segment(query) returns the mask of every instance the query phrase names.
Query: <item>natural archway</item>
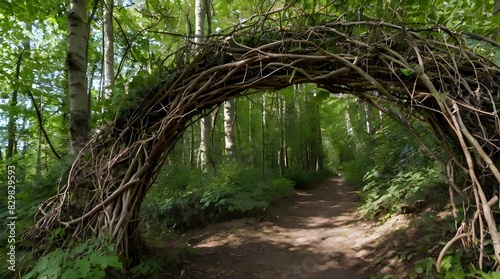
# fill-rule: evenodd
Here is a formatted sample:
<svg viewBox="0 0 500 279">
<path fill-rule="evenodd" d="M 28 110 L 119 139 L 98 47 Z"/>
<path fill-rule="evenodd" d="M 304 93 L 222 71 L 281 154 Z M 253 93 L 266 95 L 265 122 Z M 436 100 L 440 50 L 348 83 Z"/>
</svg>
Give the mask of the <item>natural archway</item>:
<svg viewBox="0 0 500 279">
<path fill-rule="evenodd" d="M 314 26 L 275 30 L 265 17 L 257 26 L 236 28 L 227 38 L 210 40 L 194 57 L 188 56 L 192 48 L 188 46 L 175 55 L 179 62 L 184 59 L 190 61 L 165 73 L 152 88 L 145 91 L 138 105 L 123 112 L 117 120 L 103 127 L 78 156 L 70 171 L 65 187 L 40 207 L 36 225 L 25 235 L 30 239 L 44 239 L 51 228 L 63 225 L 77 237 L 111 234 L 117 243 L 116 249 L 128 259 L 130 250 L 139 240 L 140 207 L 144 197 L 157 176 L 166 157 L 182 134 L 194 119 L 225 101 L 253 89 L 280 89 L 297 83 L 314 83 L 332 93 L 351 93 L 365 100 L 410 129 L 414 120 L 429 123 L 429 131 L 449 153 L 449 162 L 441 162 L 448 175 L 451 195 L 469 196 L 476 206 L 451 242 L 464 237 L 478 239 L 482 245 L 487 237 L 493 240 L 497 262 L 500 261 L 500 237 L 491 209 L 498 201 L 495 191 L 499 186 L 499 144 L 500 67 L 487 57 L 473 51 L 472 46 L 486 53 L 489 48 L 500 47 L 493 42 L 473 34 L 460 34 L 441 28 L 410 29 L 381 22 L 336 22 Z M 454 170 L 466 172 L 469 178 L 459 185 L 455 180 Z"/>
</svg>

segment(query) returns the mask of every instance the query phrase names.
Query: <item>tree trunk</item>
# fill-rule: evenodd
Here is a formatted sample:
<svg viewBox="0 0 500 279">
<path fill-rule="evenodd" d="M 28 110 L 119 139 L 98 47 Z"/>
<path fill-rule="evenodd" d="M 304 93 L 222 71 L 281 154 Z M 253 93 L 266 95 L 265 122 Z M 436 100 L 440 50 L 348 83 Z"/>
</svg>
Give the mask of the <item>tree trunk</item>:
<svg viewBox="0 0 500 279">
<path fill-rule="evenodd" d="M 104 38 L 104 63 L 103 67 L 104 77 L 104 95 L 107 100 L 112 96 L 114 85 L 114 41 L 113 18 L 113 10 L 114 0 L 106 0 L 103 11 L 104 23 L 103 22 Z"/>
<path fill-rule="evenodd" d="M 266 131 L 267 127 L 267 121 L 266 102 L 266 93 L 262 94 L 262 106 L 261 123 L 262 129 L 261 127 L 262 145 L 261 153 L 262 159 L 261 165 L 262 173 L 262 179 L 265 180 L 266 172 L 266 151 L 267 153 L 269 143 Z"/>
<path fill-rule="evenodd" d="M 43 135 L 42 124 L 43 124 L 40 119 L 40 123 L 41 122 L 38 129 L 38 136 L 37 151 L 36 170 L 36 174 L 40 176 L 43 168 L 42 163 L 42 151 Z M 40 112 L 43 112 L 44 107 L 43 100 L 43 96 L 40 96 Z"/>
<path fill-rule="evenodd" d="M 369 106 L 367 102 L 363 101 L 362 103 L 363 103 L 365 115 L 365 119 L 366 131 L 368 135 L 371 135 L 373 131 L 372 125 L 371 122 L 372 121 L 371 116 L 371 111 Z"/>
<path fill-rule="evenodd" d="M 204 36 L 205 32 L 204 27 L 205 19 L 204 14 L 205 16 L 203 4 L 203 0 L 195 0 L 195 37 L 194 41 L 196 45 L 195 48 L 197 49 L 204 41 Z"/>
<path fill-rule="evenodd" d="M 17 150 L 17 142 L 16 138 L 17 128 L 16 122 L 17 118 L 17 113 L 15 112 L 15 108 L 18 103 L 18 95 L 20 88 L 21 83 L 20 79 L 22 62 L 25 52 L 30 50 L 30 45 L 31 41 L 28 37 L 23 43 L 23 48 L 20 53 L 17 60 L 15 72 L 14 83 L 14 88 L 10 102 L 11 109 L 9 110 L 8 117 L 7 131 L 8 133 L 8 144 L 6 154 L 6 158 L 12 158 L 16 154 Z M 32 25 L 28 24 L 26 28 L 30 33 L 32 30 Z"/>
<path fill-rule="evenodd" d="M 18 100 L 18 93 L 20 85 L 19 77 L 20 73 L 20 69 L 24 52 L 24 48 L 19 55 L 16 67 L 16 74 L 14 86 L 15 86 L 10 102 L 9 118 L 7 126 L 8 134 L 8 142 L 6 154 L 6 158 L 8 159 L 13 157 L 16 151 L 17 144 L 16 139 L 17 125 L 16 127 L 17 114 L 15 111 L 15 107 L 17 106 Z"/>
<path fill-rule="evenodd" d="M 207 116 L 203 116 L 200 120 L 200 144 L 198 160 L 198 165 L 201 170 L 205 170 L 209 164 L 210 160 L 210 146 L 211 124 L 211 119 L 210 115 L 205 115 Z"/>
<path fill-rule="evenodd" d="M 278 99 L 278 127 L 280 134 L 280 146 L 278 152 L 278 160 L 279 172 L 281 176 L 284 175 L 286 167 L 286 153 L 285 124 L 286 113 L 285 106 L 285 96 L 279 96 Z"/>
<path fill-rule="evenodd" d="M 201 118 L 200 123 L 200 145 L 198 159 L 198 165 L 201 170 L 205 170 L 209 166 L 211 149 L 210 148 L 211 122 L 211 115 L 206 115 Z M 204 28 L 205 18 L 204 0 L 195 0 L 195 40 L 194 38 L 195 45 L 195 49 L 199 48 L 203 42 L 205 32 Z"/>
<path fill-rule="evenodd" d="M 224 120 L 225 142 L 225 154 L 229 159 L 234 159 L 235 151 L 235 125 L 236 121 L 235 116 L 235 103 L 234 98 L 225 102 L 224 103 Z"/>
<path fill-rule="evenodd" d="M 67 17 L 68 25 L 68 49 L 66 62 L 67 64 L 68 72 L 70 115 L 71 152 L 75 158 L 88 140 L 90 132 L 89 121 L 90 110 L 87 89 L 88 88 L 86 70 L 87 72 L 87 58 L 88 26 L 86 22 L 86 0 L 71 0 Z"/>
</svg>

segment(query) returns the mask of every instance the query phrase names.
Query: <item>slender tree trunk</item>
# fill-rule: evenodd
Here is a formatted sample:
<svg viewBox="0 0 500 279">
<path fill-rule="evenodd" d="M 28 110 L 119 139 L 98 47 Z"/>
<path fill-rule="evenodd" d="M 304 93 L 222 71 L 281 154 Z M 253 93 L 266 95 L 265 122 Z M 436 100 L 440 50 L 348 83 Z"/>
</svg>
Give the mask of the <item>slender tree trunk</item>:
<svg viewBox="0 0 500 279">
<path fill-rule="evenodd" d="M 366 131 L 368 135 L 371 135 L 373 131 L 373 130 L 371 122 L 371 111 L 368 103 L 364 101 L 363 102 L 365 117 L 365 119 Z"/>
<path fill-rule="evenodd" d="M 11 109 L 9 110 L 8 117 L 7 129 L 8 135 L 8 142 L 6 154 L 6 158 L 12 158 L 16 154 L 17 150 L 17 127 L 16 123 L 17 119 L 17 113 L 15 112 L 15 108 L 18 103 L 18 94 L 20 89 L 21 83 L 20 79 L 21 71 L 21 67 L 24 55 L 28 51 L 29 53 L 31 40 L 28 37 L 23 43 L 23 48 L 19 54 L 18 59 L 16 65 L 14 81 L 14 88 L 10 102 Z M 32 25 L 28 24 L 26 29 L 31 32 L 32 30 Z"/>
<path fill-rule="evenodd" d="M 315 102 L 309 99 L 309 105 L 311 109 L 309 113 L 310 117 L 308 122 L 310 123 L 310 132 L 311 130 L 310 139 L 312 152 L 311 163 L 311 170 L 315 170 L 317 171 L 323 169 L 323 151 L 322 144 L 321 123 L 320 106 Z"/>
<path fill-rule="evenodd" d="M 210 158 L 210 146 L 211 124 L 211 119 L 210 115 L 209 115 L 202 117 L 200 120 L 200 144 L 198 162 L 199 168 L 203 170 L 206 169 L 209 164 Z"/>
<path fill-rule="evenodd" d="M 88 85 L 88 81 L 86 73 L 87 69 L 87 60 L 88 28 L 86 21 L 86 0 L 71 0 L 67 17 L 68 25 L 68 49 L 66 62 L 68 69 L 68 81 L 69 85 L 68 90 L 69 94 L 70 114 L 71 153 L 76 157 L 89 138 L 90 131 L 89 122 L 90 113 L 89 106 L 89 97 L 87 91 Z"/>
<path fill-rule="evenodd" d="M 196 166 L 196 162 L 195 149 L 195 133 L 194 124 L 192 125 L 191 126 L 190 141 L 189 156 L 190 166 L 194 168 Z"/>
<path fill-rule="evenodd" d="M 235 151 L 235 125 L 236 121 L 235 114 L 235 101 L 236 100 L 232 99 L 224 102 L 224 120 L 225 142 L 225 155 L 231 159 L 234 159 Z"/>
<path fill-rule="evenodd" d="M 279 96 L 278 99 L 278 116 L 280 136 L 280 145 L 278 153 L 278 161 L 279 171 L 280 175 L 283 175 L 285 171 L 286 165 L 286 150 L 285 127 L 285 114 L 286 116 L 285 107 L 285 97 L 283 96 Z"/>
<path fill-rule="evenodd" d="M 198 159 L 198 165 L 200 169 L 204 170 L 209 166 L 211 150 L 210 149 L 210 139 L 212 123 L 210 115 L 205 115 L 200 120 L 200 145 Z M 205 17 L 204 0 L 195 0 L 195 49 L 199 47 L 203 43 L 204 39 L 205 30 L 204 29 Z"/>
<path fill-rule="evenodd" d="M 248 104 L 249 102 L 249 108 L 248 106 L 249 111 L 248 122 L 248 142 L 250 146 L 251 151 L 250 156 L 250 161 L 252 165 L 252 167 L 256 167 L 257 165 L 257 157 L 258 152 L 255 147 L 254 131 L 253 114 L 253 103 L 252 99 L 249 99 Z"/>
<path fill-rule="evenodd" d="M 347 133 L 351 138 L 355 138 L 355 134 L 354 129 L 350 115 L 349 111 L 350 107 L 350 104 L 348 98 L 346 101 L 347 103 L 345 113 L 346 123 Z"/>
<path fill-rule="evenodd" d="M 262 94 L 262 113 L 261 122 L 262 130 L 261 128 L 262 138 L 262 147 L 261 151 L 262 155 L 262 160 L 261 164 L 262 172 L 262 179 L 265 180 L 266 172 L 266 152 L 268 149 L 268 142 L 266 130 L 267 128 L 267 124 L 266 99 L 265 94 L 266 93 Z"/>
<path fill-rule="evenodd" d="M 104 72 L 104 95 L 107 100 L 112 96 L 114 85 L 114 41 L 113 18 L 113 10 L 114 0 L 105 0 L 105 3 L 103 11 L 104 23 L 103 22 L 104 38 L 104 66 L 103 64 Z"/>
<path fill-rule="evenodd" d="M 204 10 L 203 0 L 195 0 L 195 38 L 194 40 L 196 45 L 195 48 L 199 48 L 199 47 L 204 41 L 204 36 L 205 32 L 204 27 L 205 23 Z"/>
<path fill-rule="evenodd" d="M 42 163 L 42 149 L 43 137 L 42 124 L 44 123 L 40 123 L 38 130 L 38 136 L 37 153 L 36 174 L 40 176 L 43 168 Z M 43 112 L 44 107 L 43 100 L 43 96 L 40 96 L 40 112 Z"/>
<path fill-rule="evenodd" d="M 16 122 L 17 118 L 17 114 L 15 108 L 18 103 L 18 93 L 20 85 L 19 77 L 20 73 L 20 69 L 24 52 L 24 48 L 19 55 L 16 67 L 16 76 L 14 85 L 15 87 L 14 91 L 12 92 L 12 96 L 10 102 L 9 118 L 7 126 L 8 134 L 8 142 L 6 154 L 6 159 L 12 158 L 16 152 L 17 140 L 16 142 L 17 127 Z"/>
<path fill-rule="evenodd" d="M 316 119 L 315 124 L 315 130 L 316 152 L 316 156 L 315 169 L 318 171 L 323 169 L 324 168 L 323 155 L 323 143 L 322 139 L 321 122 L 320 104 L 315 104 L 315 115 Z"/>
</svg>

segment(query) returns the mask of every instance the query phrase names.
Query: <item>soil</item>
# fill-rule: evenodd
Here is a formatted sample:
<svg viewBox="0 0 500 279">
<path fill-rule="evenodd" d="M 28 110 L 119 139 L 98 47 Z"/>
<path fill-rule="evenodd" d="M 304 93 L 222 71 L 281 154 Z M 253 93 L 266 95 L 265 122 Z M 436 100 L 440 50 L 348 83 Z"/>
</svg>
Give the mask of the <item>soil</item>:
<svg viewBox="0 0 500 279">
<path fill-rule="evenodd" d="M 396 278 L 407 278 L 410 259 L 418 257 L 417 243 L 414 245 L 412 238 L 421 238 L 422 233 L 407 228 L 413 218 L 409 215 L 396 215 L 383 223 L 363 220 L 356 212 L 358 204 L 358 196 L 354 187 L 344 183 L 341 177 L 333 177 L 316 184 L 309 189 L 297 191 L 295 196 L 272 209 L 265 221 L 260 221 L 255 218 L 248 218 L 210 225 L 202 229 L 198 229 L 187 232 L 183 237 L 197 253 L 187 259 L 182 269 L 170 274 L 171 278 L 232 278 L 236 279 L 255 278 L 320 279 L 325 278 L 381 278 L 390 273 Z M 439 253 L 435 247 L 425 253 Z"/>
</svg>

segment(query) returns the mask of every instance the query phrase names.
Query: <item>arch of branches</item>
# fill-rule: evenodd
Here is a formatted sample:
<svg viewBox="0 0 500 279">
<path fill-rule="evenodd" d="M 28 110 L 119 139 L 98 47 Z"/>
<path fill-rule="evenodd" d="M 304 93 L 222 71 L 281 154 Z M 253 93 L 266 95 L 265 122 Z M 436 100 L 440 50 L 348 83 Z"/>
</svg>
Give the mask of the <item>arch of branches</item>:
<svg viewBox="0 0 500 279">
<path fill-rule="evenodd" d="M 499 118 L 500 96 L 500 66 L 474 49 L 484 52 L 500 46 L 489 40 L 473 34 L 457 33 L 441 28 L 410 29 L 381 22 L 336 22 L 294 30 L 283 28 L 279 30 L 271 28 L 274 23 L 263 20 L 259 26 L 235 29 L 228 37 L 209 40 L 197 54 L 191 55 L 192 46 L 180 51 L 176 57 L 187 57 L 189 61 L 165 73 L 154 86 L 146 90 L 140 102 L 117 119 L 100 130 L 79 155 L 73 164 L 64 187 L 53 197 L 40 206 L 35 225 L 25 234 L 25 238 L 44 239 L 53 227 L 64 226 L 76 237 L 112 235 L 119 253 L 128 259 L 139 242 L 140 206 L 148 190 L 156 178 L 166 157 L 187 127 L 198 117 L 229 99 L 253 90 L 274 90 L 301 83 L 312 83 L 333 93 L 350 93 L 366 101 L 412 130 L 414 121 L 425 122 L 431 134 L 449 154 L 449 160 L 440 162 L 447 177 L 454 214 L 457 210 L 453 197 L 459 195 L 464 197 L 464 208 L 470 209 L 465 219 L 457 228 L 457 234 L 442 251 L 458 240 L 477 249 L 480 265 L 483 257 L 482 248 L 487 239 L 492 239 L 496 261 L 500 263 L 500 237 L 492 208 L 498 206 L 500 151 L 500 122 Z"/>
</svg>

